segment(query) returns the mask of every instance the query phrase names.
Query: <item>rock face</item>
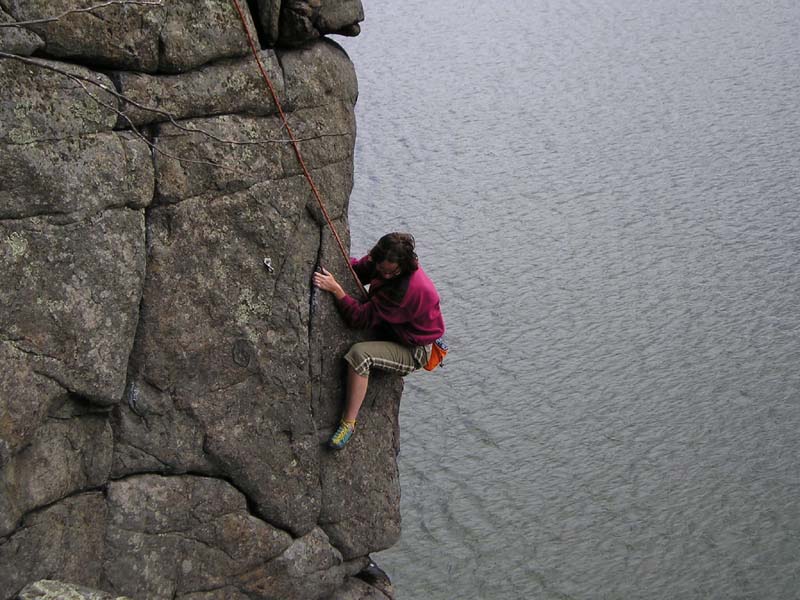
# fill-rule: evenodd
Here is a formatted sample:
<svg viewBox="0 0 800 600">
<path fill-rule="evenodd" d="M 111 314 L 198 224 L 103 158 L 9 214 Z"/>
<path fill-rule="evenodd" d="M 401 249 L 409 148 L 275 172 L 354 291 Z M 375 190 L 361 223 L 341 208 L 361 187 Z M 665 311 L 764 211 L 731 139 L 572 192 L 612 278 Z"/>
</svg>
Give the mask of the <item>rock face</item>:
<svg viewBox="0 0 800 600">
<path fill-rule="evenodd" d="M 360 33 L 360 22 L 365 19 L 361 0 L 257 0 L 258 12 L 260 16 L 259 22 L 269 45 L 298 45 L 330 33 L 336 33 L 348 36 L 354 36 Z"/>
<path fill-rule="evenodd" d="M 247 52 L 247 40 L 234 6 L 229 0 L 146 0 L 128 3 L 80 2 L 76 0 L 4 0 L 8 13 L 17 21 L 31 23 L 25 27 L 44 41 L 47 54 L 54 57 L 92 63 L 106 67 L 148 72 L 184 72 L 206 63 L 225 57 L 241 56 Z M 101 9 L 90 11 L 84 9 L 109 3 Z M 250 28 L 252 24 L 250 13 L 246 12 Z"/>
<path fill-rule="evenodd" d="M 343 353 L 358 337 L 343 325 L 328 295 L 311 290 L 311 274 L 322 263 L 350 287 L 349 274 L 316 205 L 252 56 L 238 14 L 230 0 L 152 0 L 92 3 L 82 0 L 0 0 L 0 264 L 0 599 L 56 597 L 209 600 L 391 597 L 390 584 L 370 585 L 368 554 L 391 546 L 400 535 L 399 488 L 396 460 L 401 379 L 374 375 L 356 437 L 344 451 L 334 454 L 323 445 L 337 423 L 343 397 Z M 261 57 L 337 230 L 347 240 L 347 202 L 352 185 L 357 85 L 353 66 L 341 48 L 321 36 L 330 32 L 355 34 L 363 13 L 359 1 L 254 1 L 241 2 L 249 29 L 261 33 Z"/>
</svg>

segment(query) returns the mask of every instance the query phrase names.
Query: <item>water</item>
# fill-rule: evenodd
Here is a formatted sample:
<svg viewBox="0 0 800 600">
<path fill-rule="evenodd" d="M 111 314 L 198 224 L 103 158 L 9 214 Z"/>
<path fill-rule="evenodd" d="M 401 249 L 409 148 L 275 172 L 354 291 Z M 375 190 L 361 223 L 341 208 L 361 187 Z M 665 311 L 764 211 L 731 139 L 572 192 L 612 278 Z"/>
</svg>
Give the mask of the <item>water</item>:
<svg viewBox="0 0 800 600">
<path fill-rule="evenodd" d="M 416 234 L 421 260 L 441 291 L 452 351 L 445 370 L 409 376 L 401 412 L 402 540 L 376 558 L 392 577 L 401 599 L 800 599 L 800 143 L 800 5 L 794 0 L 608 0 L 599 4 L 579 0 L 367 2 L 362 36 L 344 42 L 360 78 L 355 186 L 350 209 L 354 253 L 365 252 L 384 231 L 407 230 Z"/>
</svg>

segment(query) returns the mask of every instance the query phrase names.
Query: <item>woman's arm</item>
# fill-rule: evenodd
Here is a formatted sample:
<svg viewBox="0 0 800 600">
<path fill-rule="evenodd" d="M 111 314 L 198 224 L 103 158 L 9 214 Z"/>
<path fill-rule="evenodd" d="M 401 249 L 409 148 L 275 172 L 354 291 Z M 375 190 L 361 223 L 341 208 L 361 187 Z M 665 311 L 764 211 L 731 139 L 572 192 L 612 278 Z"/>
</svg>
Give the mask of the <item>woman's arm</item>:
<svg viewBox="0 0 800 600">
<path fill-rule="evenodd" d="M 397 310 L 397 306 L 390 308 L 390 304 L 381 292 L 375 295 L 365 302 L 360 302 L 346 293 L 330 272 L 322 268 L 321 272 L 314 272 L 313 282 L 315 286 L 334 295 L 341 313 L 349 326 L 359 329 L 366 329 L 375 327 L 384 322 L 404 322 L 403 312 Z"/>
</svg>

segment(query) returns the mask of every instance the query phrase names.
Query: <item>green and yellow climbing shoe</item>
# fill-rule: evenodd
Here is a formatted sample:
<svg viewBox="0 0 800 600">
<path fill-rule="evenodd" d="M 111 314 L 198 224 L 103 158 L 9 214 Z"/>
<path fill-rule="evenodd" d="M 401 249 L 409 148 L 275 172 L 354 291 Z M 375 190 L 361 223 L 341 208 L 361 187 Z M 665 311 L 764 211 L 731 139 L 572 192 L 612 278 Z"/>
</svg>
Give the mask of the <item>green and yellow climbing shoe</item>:
<svg viewBox="0 0 800 600">
<path fill-rule="evenodd" d="M 352 436 L 355 430 L 355 421 L 349 421 L 342 420 L 340 423 L 338 428 L 328 441 L 328 446 L 333 449 L 340 450 L 346 445 Z"/>
</svg>

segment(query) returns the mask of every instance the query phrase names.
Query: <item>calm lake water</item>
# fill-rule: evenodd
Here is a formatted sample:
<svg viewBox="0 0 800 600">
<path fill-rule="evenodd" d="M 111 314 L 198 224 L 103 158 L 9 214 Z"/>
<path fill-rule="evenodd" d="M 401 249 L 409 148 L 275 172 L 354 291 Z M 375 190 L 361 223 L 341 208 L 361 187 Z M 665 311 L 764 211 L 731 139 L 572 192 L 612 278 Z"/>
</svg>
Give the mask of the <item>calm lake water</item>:
<svg viewBox="0 0 800 600">
<path fill-rule="evenodd" d="M 400 600 L 513 599 L 800 599 L 800 38 L 800 4 L 795 0 L 547 0 L 366 2 L 362 36 L 343 41 L 360 78 L 356 179 L 350 210 L 354 254 L 365 253 L 382 232 L 405 229 L 417 235 L 420 258 L 441 292 L 452 352 L 443 371 L 410 375 L 401 410 L 402 540 L 375 558 L 394 580 Z"/>
</svg>

